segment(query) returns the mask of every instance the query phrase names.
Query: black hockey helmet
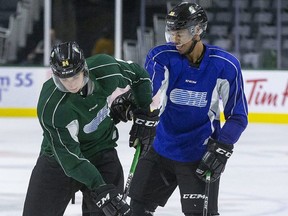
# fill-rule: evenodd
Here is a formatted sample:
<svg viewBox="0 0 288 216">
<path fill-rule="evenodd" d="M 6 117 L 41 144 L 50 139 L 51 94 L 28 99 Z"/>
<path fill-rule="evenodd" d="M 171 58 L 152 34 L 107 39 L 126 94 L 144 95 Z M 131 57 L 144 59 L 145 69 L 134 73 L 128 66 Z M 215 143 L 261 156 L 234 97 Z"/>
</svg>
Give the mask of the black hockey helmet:
<svg viewBox="0 0 288 216">
<path fill-rule="evenodd" d="M 83 86 L 87 84 L 89 80 L 89 70 L 82 50 L 76 42 L 65 42 L 54 46 L 52 49 L 50 57 L 50 66 L 53 72 L 52 77 L 55 84 L 59 90 L 65 92 L 69 92 L 65 87 L 61 81 L 61 79 L 69 78 L 74 76 L 82 71 L 84 73 Z"/>
<path fill-rule="evenodd" d="M 86 63 L 82 49 L 80 49 L 79 45 L 75 42 L 65 42 L 54 46 L 52 49 L 50 57 L 50 65 L 54 75 L 60 78 L 68 78 L 73 76 L 77 74 L 82 71 L 87 73 L 88 69 Z"/>
<path fill-rule="evenodd" d="M 199 5 L 195 3 L 182 2 L 177 5 L 170 11 L 166 17 L 166 33 L 172 31 L 176 31 L 186 29 L 191 33 L 192 37 L 196 34 L 195 29 L 197 25 L 201 31 L 197 33 L 200 35 L 200 39 L 204 37 L 207 26 L 208 20 L 206 13 L 203 8 Z M 167 40 L 167 35 L 166 38 Z"/>
</svg>

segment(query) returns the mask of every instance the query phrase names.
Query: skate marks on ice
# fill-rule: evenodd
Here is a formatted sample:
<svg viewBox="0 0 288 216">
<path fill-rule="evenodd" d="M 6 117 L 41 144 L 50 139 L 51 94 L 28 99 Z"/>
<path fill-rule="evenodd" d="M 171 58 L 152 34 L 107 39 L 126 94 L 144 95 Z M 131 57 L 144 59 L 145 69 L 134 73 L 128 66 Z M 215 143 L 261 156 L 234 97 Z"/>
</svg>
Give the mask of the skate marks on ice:
<svg viewBox="0 0 288 216">
<path fill-rule="evenodd" d="M 237 144 L 234 149 L 234 153 L 227 163 L 226 169 L 222 176 L 219 199 L 219 209 L 221 216 L 284 216 L 288 215 L 288 197 L 287 190 L 288 168 L 288 145 L 286 136 L 288 129 L 288 125 L 258 124 L 250 124 Z M 17 216 L 21 215 L 26 192 L 30 175 L 39 153 L 42 136 L 42 132 L 39 124 L 37 118 L 0 118 L 0 171 L 1 175 L 0 182 L 0 216 Z M 131 125 L 119 123 L 120 139 L 118 143 L 118 148 L 119 157 L 123 165 L 126 181 L 135 149 L 128 147 L 128 136 Z M 177 189 L 173 194 L 164 208 L 159 207 L 154 216 L 178 216 L 183 215 L 181 211 L 179 191 Z M 81 193 L 76 193 L 76 205 L 69 204 L 64 216 L 81 216 Z"/>
<path fill-rule="evenodd" d="M 284 216 L 288 215 L 288 196 L 287 192 L 288 162 L 288 148 L 285 136 L 288 130 L 288 125 L 258 124 L 250 124 L 237 144 L 234 149 L 234 153 L 227 163 L 226 169 L 222 177 L 220 189 L 219 207 L 221 216 L 260 216 L 264 215 L 271 216 Z"/>
<path fill-rule="evenodd" d="M 283 216 L 287 214 L 287 204 L 283 201 L 279 201 L 278 199 L 268 198 L 260 196 L 254 195 L 256 196 L 251 196 L 250 194 L 232 193 L 231 194 L 223 192 L 222 196 L 221 203 L 220 213 L 222 215 L 249 216 L 264 216 L 264 215 L 268 216 L 281 215 Z"/>
</svg>

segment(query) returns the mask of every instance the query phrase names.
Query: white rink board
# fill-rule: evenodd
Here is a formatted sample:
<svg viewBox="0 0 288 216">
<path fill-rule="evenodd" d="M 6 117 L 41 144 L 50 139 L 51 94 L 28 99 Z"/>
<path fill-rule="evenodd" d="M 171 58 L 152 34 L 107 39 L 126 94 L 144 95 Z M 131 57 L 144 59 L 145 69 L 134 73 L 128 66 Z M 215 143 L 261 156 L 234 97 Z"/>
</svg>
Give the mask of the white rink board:
<svg viewBox="0 0 288 216">
<path fill-rule="evenodd" d="M 37 103 L 38 99 L 43 83 L 49 78 L 51 73 L 49 68 L 37 67 L 21 67 L 17 68 L 13 67 L 0 67 L 0 108 L 36 108 Z"/>
<path fill-rule="evenodd" d="M 244 71 L 243 70 L 244 86 L 250 113 L 275 113 L 288 114 L 288 71 Z M 51 72 L 49 68 L 21 67 L 0 67 L 0 108 L 36 108 L 37 101 L 41 90 L 42 85 L 50 76 Z"/>
<path fill-rule="evenodd" d="M 249 112 L 262 113 L 260 112 L 277 113 L 284 113 L 288 114 L 288 71 L 244 71 L 243 74 L 244 84 L 244 88 L 249 108 Z"/>
</svg>

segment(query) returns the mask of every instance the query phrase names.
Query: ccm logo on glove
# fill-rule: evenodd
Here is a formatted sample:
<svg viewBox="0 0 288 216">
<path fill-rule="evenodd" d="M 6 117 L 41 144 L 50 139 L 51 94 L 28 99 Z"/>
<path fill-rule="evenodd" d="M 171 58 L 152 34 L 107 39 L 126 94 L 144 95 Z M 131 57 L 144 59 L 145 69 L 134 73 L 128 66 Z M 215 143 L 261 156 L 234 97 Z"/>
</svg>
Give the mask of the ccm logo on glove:
<svg viewBox="0 0 288 216">
<path fill-rule="evenodd" d="M 223 149 L 218 147 L 216 150 L 217 153 L 224 155 L 228 158 L 230 158 L 230 157 L 232 154 L 232 152 L 229 152 Z"/>
<path fill-rule="evenodd" d="M 138 118 L 136 118 L 135 123 L 139 125 L 144 125 L 148 127 L 154 127 L 158 125 L 159 121 L 151 121 Z"/>
<path fill-rule="evenodd" d="M 110 193 L 106 193 L 108 194 L 106 196 L 101 198 L 96 204 L 100 209 L 105 203 L 110 201 L 111 197 L 110 199 Z M 119 194 L 118 195 L 119 197 Z"/>
</svg>

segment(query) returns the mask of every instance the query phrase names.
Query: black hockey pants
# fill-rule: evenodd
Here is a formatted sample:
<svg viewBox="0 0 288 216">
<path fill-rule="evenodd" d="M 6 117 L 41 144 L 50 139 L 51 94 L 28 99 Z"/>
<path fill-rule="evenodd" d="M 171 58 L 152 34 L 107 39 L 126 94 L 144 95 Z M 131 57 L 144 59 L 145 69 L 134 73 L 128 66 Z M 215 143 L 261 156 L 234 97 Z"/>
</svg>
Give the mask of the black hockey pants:
<svg viewBox="0 0 288 216">
<path fill-rule="evenodd" d="M 65 175 L 62 169 L 55 159 L 41 154 L 38 159 L 36 164 L 32 172 L 24 205 L 23 216 L 62 216 L 70 200 L 77 191 L 81 190 L 83 195 L 82 208 L 83 216 L 105 216 L 102 212 L 91 199 L 89 191 L 86 186 L 71 178 Z M 90 162 L 94 164 L 101 174 L 105 182 L 113 184 L 118 187 L 119 191 L 123 191 L 124 181 L 123 171 L 115 149 L 111 150 L 106 150 L 93 158 Z"/>
</svg>

